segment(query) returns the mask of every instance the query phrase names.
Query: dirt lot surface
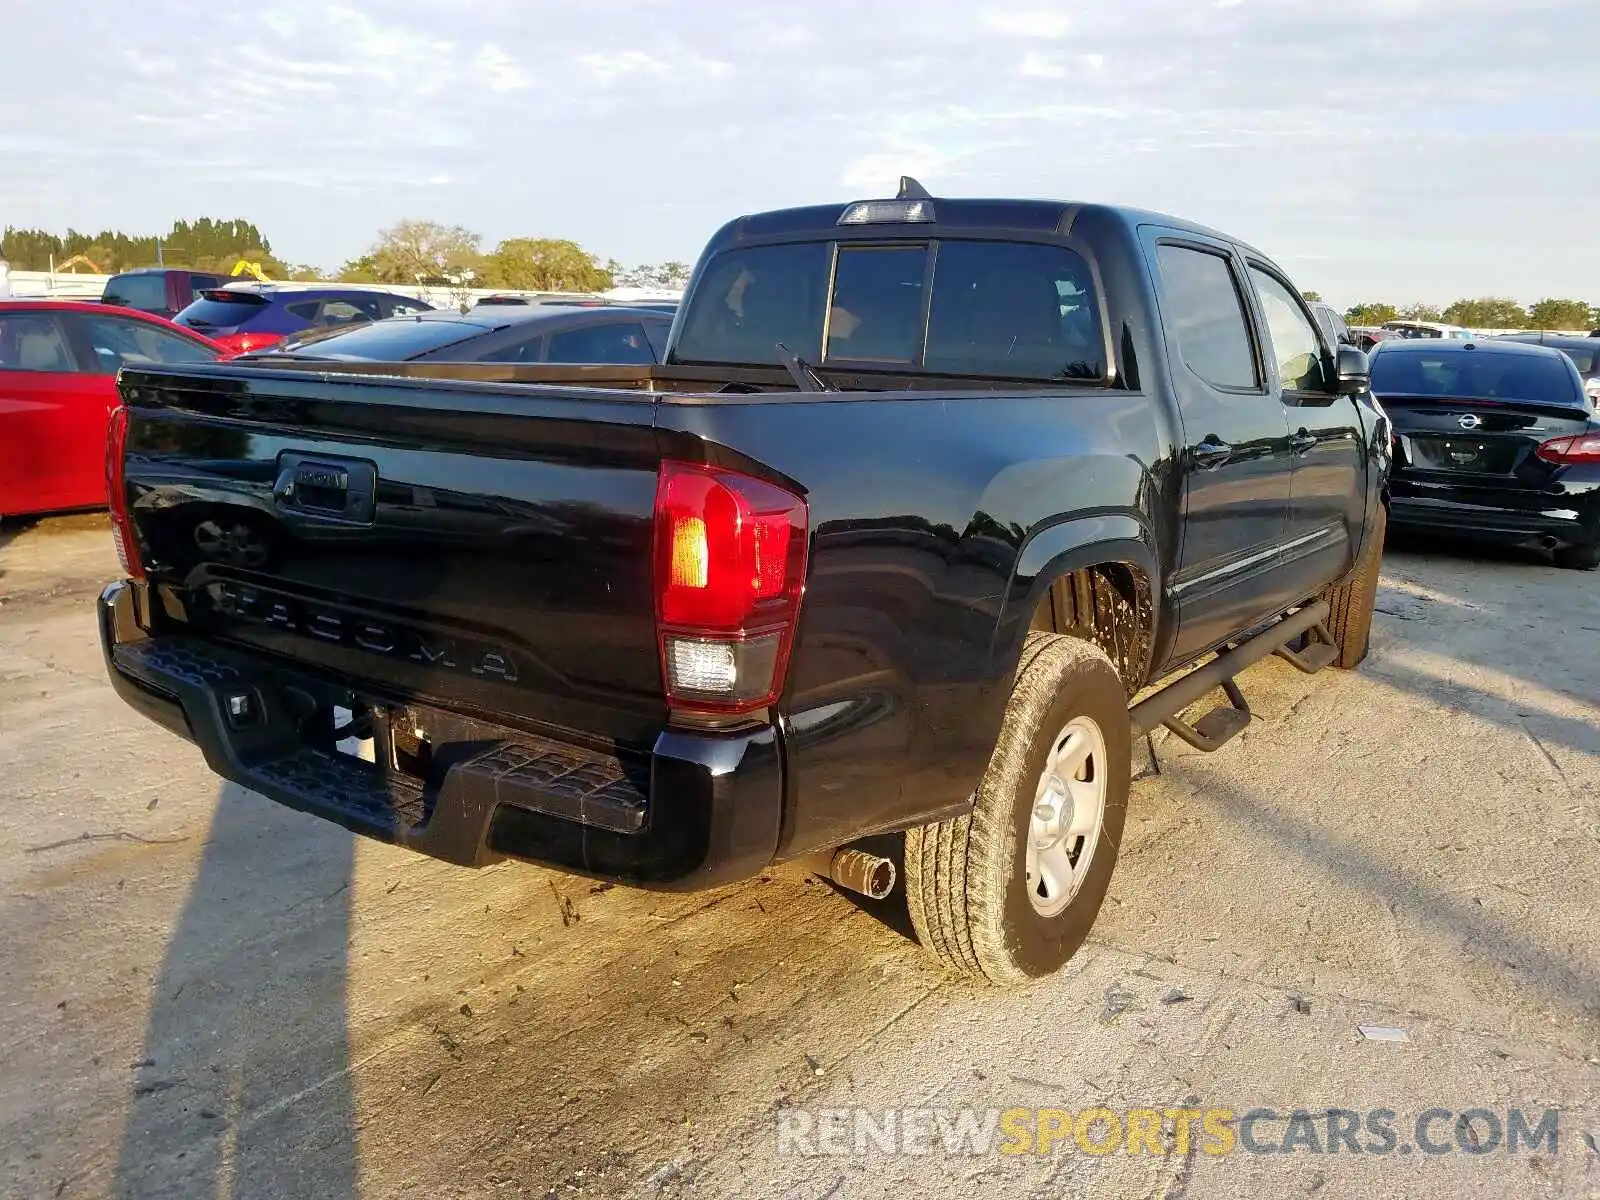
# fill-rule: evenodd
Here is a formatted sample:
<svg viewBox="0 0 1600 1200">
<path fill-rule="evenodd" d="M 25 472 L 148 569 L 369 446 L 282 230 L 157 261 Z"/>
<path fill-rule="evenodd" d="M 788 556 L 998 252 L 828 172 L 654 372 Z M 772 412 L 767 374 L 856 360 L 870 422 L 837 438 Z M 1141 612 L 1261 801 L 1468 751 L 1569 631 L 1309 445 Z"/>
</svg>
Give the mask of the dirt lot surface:
<svg viewBox="0 0 1600 1200">
<path fill-rule="evenodd" d="M 1157 773 L 1136 783 L 1123 858 L 1092 943 L 1060 976 L 1012 994 L 945 976 L 907 936 L 903 902 L 868 911 L 827 886 L 787 872 L 706 895 L 672 897 L 607 888 L 512 863 L 470 873 L 368 842 L 215 781 L 193 748 L 126 711 L 104 682 L 90 601 L 115 566 L 102 520 L 75 517 L 0 536 L 0 1197 L 473 1197 L 540 1196 L 883 1197 L 1600 1196 L 1600 658 L 1600 579 L 1521 559 L 1390 550 L 1371 659 L 1358 673 L 1304 677 L 1274 659 L 1245 676 L 1259 721 L 1212 757 L 1162 742 Z M 977 1110 L 1186 1106 L 1308 1112 L 1325 1135 L 1328 1109 L 1396 1112 L 1394 1153 L 1245 1152 L 1084 1153 L 1070 1136 L 1050 1154 L 885 1153 L 870 1142 L 781 1147 L 776 1131 L 831 1108 Z M 1559 1140 L 1508 1154 L 1481 1116 L 1459 1140 L 1451 1117 L 1432 1127 L 1448 1154 L 1411 1150 L 1416 1116 L 1430 1109 L 1559 1112 Z M 1290 1126 L 1260 1124 L 1255 1142 L 1277 1148 Z"/>
</svg>

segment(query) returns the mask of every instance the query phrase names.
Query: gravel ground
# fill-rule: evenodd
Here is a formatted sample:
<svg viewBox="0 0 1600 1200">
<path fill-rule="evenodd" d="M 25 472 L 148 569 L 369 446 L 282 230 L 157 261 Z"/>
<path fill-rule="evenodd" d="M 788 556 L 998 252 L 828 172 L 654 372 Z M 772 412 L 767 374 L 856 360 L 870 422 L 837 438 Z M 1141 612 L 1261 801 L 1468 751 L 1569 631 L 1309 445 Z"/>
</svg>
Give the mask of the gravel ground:
<svg viewBox="0 0 1600 1200">
<path fill-rule="evenodd" d="M 1390 549 L 1371 658 L 1359 672 L 1305 677 L 1273 659 L 1244 677 L 1258 721 L 1212 757 L 1166 740 L 1135 789 L 1122 861 L 1091 945 L 1059 976 L 1017 993 L 994 992 L 945 975 L 910 941 L 902 900 L 868 907 L 790 871 L 704 895 L 672 897 L 602 887 L 513 863 L 471 873 L 368 842 L 214 780 L 193 748 L 127 712 L 104 683 L 89 603 L 115 568 L 103 520 L 88 516 L 0 534 L 0 1197 L 463 1197 L 548 1196 L 873 1197 L 1600 1196 L 1600 581 L 1517 556 L 1479 557 Z M 1173 1108 L 1305 1110 L 1322 1151 L 1331 1109 L 1397 1113 L 1394 1153 L 1314 1152 L 1303 1138 L 1277 1154 L 1190 1151 L 1095 1156 L 1069 1136 L 1051 1152 L 889 1152 L 823 1136 L 831 1109 L 932 1109 L 949 1116 L 972 1110 Z M 1430 1109 L 1559 1112 L 1559 1140 L 1508 1154 L 1480 1115 L 1458 1142 L 1452 1117 L 1432 1127 L 1450 1153 L 1411 1152 L 1416 1115 Z M 1278 1147 L 1290 1125 L 1259 1124 L 1256 1142 Z M 1360 1028 L 1402 1029 L 1405 1041 L 1372 1040 Z"/>
</svg>

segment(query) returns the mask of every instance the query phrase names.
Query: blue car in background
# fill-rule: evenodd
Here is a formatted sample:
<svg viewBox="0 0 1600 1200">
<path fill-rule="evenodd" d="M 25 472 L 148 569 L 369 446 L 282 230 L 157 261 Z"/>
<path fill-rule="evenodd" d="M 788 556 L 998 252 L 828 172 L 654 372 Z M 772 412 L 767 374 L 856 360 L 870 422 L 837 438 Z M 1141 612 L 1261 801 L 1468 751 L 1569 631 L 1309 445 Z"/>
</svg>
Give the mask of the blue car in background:
<svg viewBox="0 0 1600 1200">
<path fill-rule="evenodd" d="M 288 336 L 309 330 L 358 325 L 390 317 L 432 311 L 432 305 L 413 297 L 380 291 L 340 287 L 284 287 L 272 284 L 249 284 L 207 289 L 173 318 L 175 322 L 222 344 L 232 355 L 274 347 Z"/>
</svg>

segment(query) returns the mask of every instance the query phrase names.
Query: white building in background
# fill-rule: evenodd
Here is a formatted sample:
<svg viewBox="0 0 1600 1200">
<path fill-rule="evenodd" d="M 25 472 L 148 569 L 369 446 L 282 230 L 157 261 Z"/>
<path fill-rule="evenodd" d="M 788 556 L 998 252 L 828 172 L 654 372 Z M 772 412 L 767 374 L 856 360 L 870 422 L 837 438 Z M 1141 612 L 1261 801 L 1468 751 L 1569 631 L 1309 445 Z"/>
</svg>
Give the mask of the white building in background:
<svg viewBox="0 0 1600 1200">
<path fill-rule="evenodd" d="M 10 297 L 11 291 L 9 265 L 5 260 L 0 259 L 0 297 Z"/>
</svg>

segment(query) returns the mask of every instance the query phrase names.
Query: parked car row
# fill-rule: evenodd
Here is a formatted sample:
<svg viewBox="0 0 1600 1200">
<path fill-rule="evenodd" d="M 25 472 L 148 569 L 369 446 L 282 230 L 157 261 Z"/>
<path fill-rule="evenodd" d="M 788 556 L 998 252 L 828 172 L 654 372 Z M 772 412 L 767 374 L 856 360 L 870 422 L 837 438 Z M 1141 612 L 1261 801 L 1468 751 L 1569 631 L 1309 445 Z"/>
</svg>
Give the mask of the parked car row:
<svg viewBox="0 0 1600 1200">
<path fill-rule="evenodd" d="M 135 309 L 101 307 L 76 301 L 0 299 L 0 517 L 106 505 L 105 454 L 108 416 L 117 403 L 116 377 L 124 365 L 186 364 L 213 361 L 227 354 L 221 345 L 198 333 Z"/>
</svg>

